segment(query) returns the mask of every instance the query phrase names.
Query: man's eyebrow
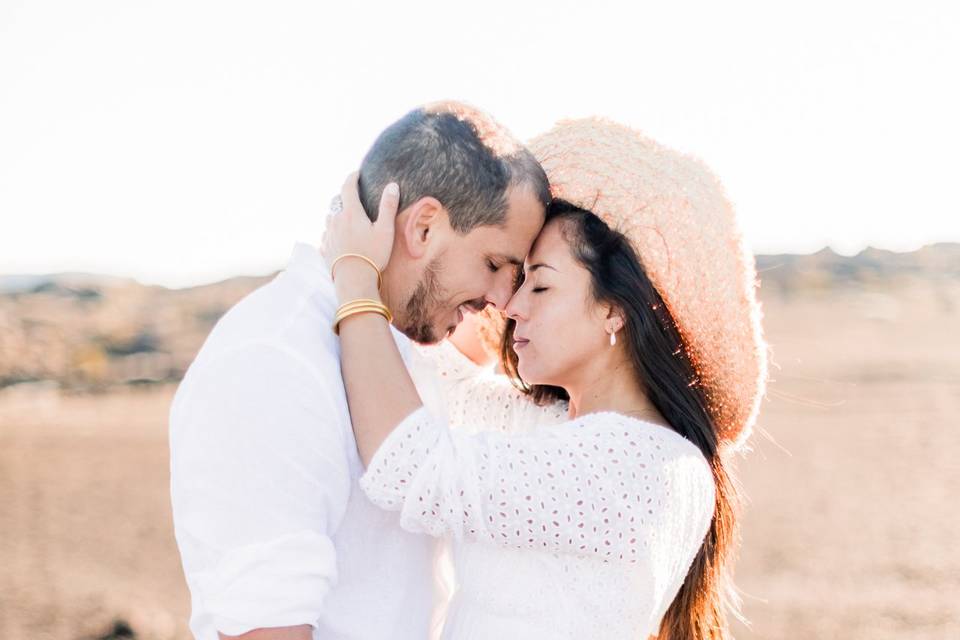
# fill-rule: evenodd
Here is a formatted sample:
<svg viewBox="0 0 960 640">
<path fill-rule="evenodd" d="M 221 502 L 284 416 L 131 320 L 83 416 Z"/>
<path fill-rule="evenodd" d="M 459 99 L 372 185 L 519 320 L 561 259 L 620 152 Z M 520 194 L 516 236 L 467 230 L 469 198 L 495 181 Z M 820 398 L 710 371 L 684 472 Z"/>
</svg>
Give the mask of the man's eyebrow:
<svg viewBox="0 0 960 640">
<path fill-rule="evenodd" d="M 498 263 L 507 263 L 512 265 L 516 267 L 523 267 L 523 260 L 515 257 L 502 254 L 495 254 L 490 256 L 492 260 Z"/>
</svg>

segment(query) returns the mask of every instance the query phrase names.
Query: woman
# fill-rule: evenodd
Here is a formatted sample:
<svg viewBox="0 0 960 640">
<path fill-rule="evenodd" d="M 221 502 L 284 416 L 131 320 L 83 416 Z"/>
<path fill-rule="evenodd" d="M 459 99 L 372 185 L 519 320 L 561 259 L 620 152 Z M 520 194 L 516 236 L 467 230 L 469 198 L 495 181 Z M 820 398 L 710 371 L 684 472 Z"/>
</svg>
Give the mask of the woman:
<svg viewBox="0 0 960 640">
<path fill-rule="evenodd" d="M 364 260 L 345 259 L 336 264 L 335 281 L 344 313 L 339 326 L 345 382 L 359 450 L 368 468 L 360 484 L 375 505 L 400 511 L 403 528 L 436 536 L 453 534 L 457 590 L 448 609 L 443 638 L 635 638 L 656 635 L 659 639 L 728 638 L 727 612 L 738 613 L 729 574 L 736 536 L 736 493 L 728 458 L 745 440 L 756 417 L 767 371 L 752 257 L 745 253 L 732 211 L 717 181 L 699 164 L 624 127 L 595 119 L 562 123 L 530 145 L 548 174 L 555 199 L 544 227 L 525 262 L 518 288 L 507 307 L 501 362 L 513 381 L 478 370 L 447 344 L 432 353 L 448 386 L 449 417 L 431 415 L 421 404 L 380 311 L 376 314 L 377 274 Z M 344 211 L 330 221 L 323 251 L 330 265 L 343 254 L 363 254 L 384 265 L 392 242 L 393 219 L 387 206 L 373 226 L 366 219 L 354 193 L 344 191 Z"/>
</svg>

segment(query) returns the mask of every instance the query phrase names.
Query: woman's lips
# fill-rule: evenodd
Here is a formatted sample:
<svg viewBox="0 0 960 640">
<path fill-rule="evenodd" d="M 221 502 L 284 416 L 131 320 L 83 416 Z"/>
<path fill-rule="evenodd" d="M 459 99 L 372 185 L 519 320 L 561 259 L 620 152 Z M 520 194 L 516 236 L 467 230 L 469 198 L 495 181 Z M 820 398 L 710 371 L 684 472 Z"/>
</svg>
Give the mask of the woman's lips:
<svg viewBox="0 0 960 640">
<path fill-rule="evenodd" d="M 515 337 L 513 345 L 513 350 L 518 351 L 526 347 L 529 342 L 529 339 L 516 339 Z"/>
</svg>

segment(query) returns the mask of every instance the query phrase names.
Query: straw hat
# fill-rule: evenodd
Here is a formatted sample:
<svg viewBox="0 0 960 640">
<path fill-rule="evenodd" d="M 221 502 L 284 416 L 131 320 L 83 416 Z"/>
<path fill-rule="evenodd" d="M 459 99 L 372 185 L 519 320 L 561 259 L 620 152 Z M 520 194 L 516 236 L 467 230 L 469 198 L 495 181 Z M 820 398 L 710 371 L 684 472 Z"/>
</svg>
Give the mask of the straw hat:
<svg viewBox="0 0 960 640">
<path fill-rule="evenodd" d="M 767 378 L 767 348 L 761 330 L 761 309 L 755 295 L 756 275 L 753 255 L 746 249 L 732 207 L 716 177 L 701 162 L 667 148 L 628 127 L 600 119 L 561 121 L 552 130 L 533 139 L 528 146 L 546 170 L 553 195 L 592 212 L 631 241 L 648 275 L 668 307 L 686 341 L 724 446 L 740 447 L 748 437 L 756 419 Z"/>
</svg>

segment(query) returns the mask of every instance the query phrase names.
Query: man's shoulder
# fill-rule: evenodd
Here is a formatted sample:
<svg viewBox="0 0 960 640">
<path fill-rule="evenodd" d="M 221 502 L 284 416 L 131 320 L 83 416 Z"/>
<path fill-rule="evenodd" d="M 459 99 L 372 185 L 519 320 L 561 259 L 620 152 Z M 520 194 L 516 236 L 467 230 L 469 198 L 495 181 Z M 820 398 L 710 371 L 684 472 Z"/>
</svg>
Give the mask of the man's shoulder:
<svg viewBox="0 0 960 640">
<path fill-rule="evenodd" d="M 309 366 L 324 367 L 337 360 L 336 344 L 330 325 L 334 310 L 335 302 L 326 290 L 304 286 L 303 282 L 288 272 L 281 272 L 274 279 L 251 292 L 229 309 L 216 323 L 201 348 L 191 368 L 207 366 L 244 350 L 257 350 L 268 345 L 302 359 Z"/>
<path fill-rule="evenodd" d="M 345 409 L 337 346 L 327 319 L 325 292 L 305 287 L 283 272 L 274 279 L 248 294 L 225 313 L 215 325 L 188 369 L 175 394 L 170 414 L 171 426 L 212 413 L 227 414 L 250 410 L 254 407 L 278 407 L 285 405 L 299 407 L 304 415 L 339 415 Z"/>
</svg>

